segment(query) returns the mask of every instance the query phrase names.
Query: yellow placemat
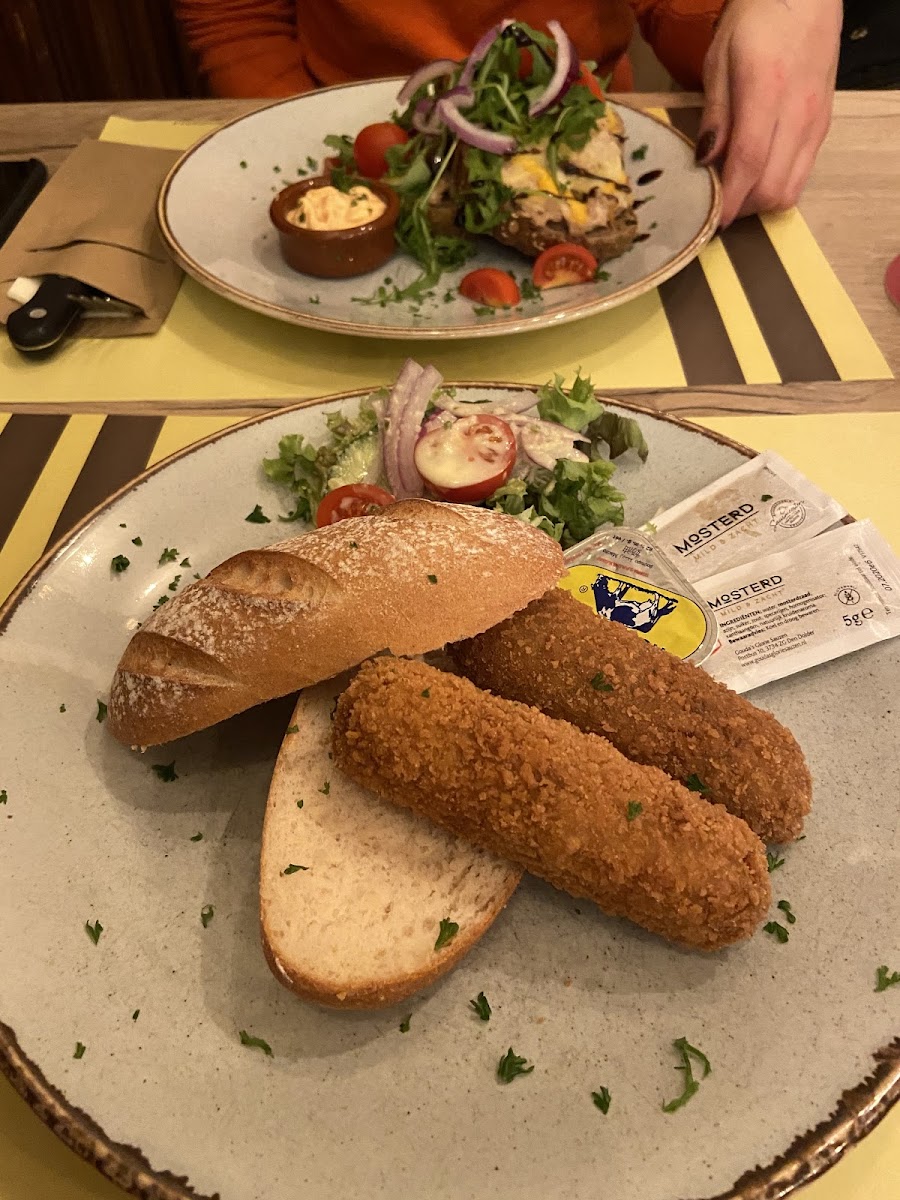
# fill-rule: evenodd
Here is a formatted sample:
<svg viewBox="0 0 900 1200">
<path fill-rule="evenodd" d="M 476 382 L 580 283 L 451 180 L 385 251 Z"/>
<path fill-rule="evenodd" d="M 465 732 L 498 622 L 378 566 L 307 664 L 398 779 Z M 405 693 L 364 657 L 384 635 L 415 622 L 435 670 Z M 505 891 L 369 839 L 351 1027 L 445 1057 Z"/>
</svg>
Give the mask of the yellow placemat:
<svg viewBox="0 0 900 1200">
<path fill-rule="evenodd" d="M 66 513 L 70 523 L 144 466 L 234 422 L 237 417 L 146 417 L 77 415 L 68 418 L 0 413 L 0 481 L 5 440 L 7 461 L 19 463 L 18 510 L 0 509 L 0 522 L 5 520 L 11 534 L 0 552 L 0 600 L 38 556 Z M 900 442 L 900 413 L 788 417 L 738 417 L 707 419 L 700 423 L 757 448 L 772 447 L 847 506 L 856 516 L 870 516 L 895 547 L 900 548 L 900 505 L 896 490 L 896 460 Z M 0 1079 L 0 1200 L 114 1200 L 125 1195 L 66 1150 Z M 822 1179 L 803 1191 L 803 1200 L 896 1200 L 900 1169 L 900 1111 L 895 1111 L 858 1147 Z"/>
<path fill-rule="evenodd" d="M 566 326 L 498 339 L 423 343 L 349 337 L 299 328 L 244 310 L 186 280 L 162 331 L 148 337 L 106 340 L 76 339 L 51 361 L 24 362 L 3 338 L 0 342 L 0 403 L 30 401 L 59 404 L 110 403 L 120 400 L 182 402 L 310 396 L 389 381 L 407 354 L 429 359 L 448 377 L 465 380 L 489 377 L 535 382 L 558 370 L 567 375 L 582 366 L 600 389 L 683 387 L 893 377 L 889 366 L 798 212 L 741 221 L 706 248 L 697 260 L 657 290 L 615 310 Z M 105 139 L 174 148 L 189 146 L 212 127 L 167 121 L 140 122 L 112 117 L 101 135 Z"/>
</svg>

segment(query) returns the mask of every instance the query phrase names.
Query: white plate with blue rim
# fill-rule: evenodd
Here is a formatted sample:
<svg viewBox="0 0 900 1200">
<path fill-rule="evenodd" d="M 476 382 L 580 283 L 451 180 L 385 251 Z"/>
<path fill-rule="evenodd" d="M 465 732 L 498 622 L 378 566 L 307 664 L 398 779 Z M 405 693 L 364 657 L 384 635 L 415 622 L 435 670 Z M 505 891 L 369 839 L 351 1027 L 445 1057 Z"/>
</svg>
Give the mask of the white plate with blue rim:
<svg viewBox="0 0 900 1200">
<path fill-rule="evenodd" d="M 604 265 L 602 277 L 593 282 L 532 294 L 514 309 L 485 310 L 458 295 L 462 275 L 481 267 L 497 267 L 530 282 L 532 263 L 520 254 L 488 238 L 479 238 L 475 255 L 465 265 L 442 276 L 428 301 L 387 302 L 386 296 L 406 286 L 421 273 L 411 256 L 399 252 L 383 269 L 347 280 L 327 280 L 297 273 L 285 264 L 267 212 L 273 195 L 296 178 L 317 172 L 329 152 L 322 139 L 331 134 L 355 134 L 365 125 L 390 118 L 402 80 L 382 80 L 336 86 L 284 100 L 232 121 L 197 143 L 174 165 L 161 190 L 157 212 L 162 233 L 174 257 L 190 275 L 214 292 L 242 306 L 297 325 L 361 336 L 410 339 L 487 337 L 553 327 L 607 310 L 652 290 L 693 260 L 717 230 L 721 205 L 719 182 L 713 170 L 695 164 L 693 143 L 659 116 L 622 104 L 615 105 L 625 127 L 625 164 L 639 200 L 639 239 L 624 254 Z"/>
</svg>

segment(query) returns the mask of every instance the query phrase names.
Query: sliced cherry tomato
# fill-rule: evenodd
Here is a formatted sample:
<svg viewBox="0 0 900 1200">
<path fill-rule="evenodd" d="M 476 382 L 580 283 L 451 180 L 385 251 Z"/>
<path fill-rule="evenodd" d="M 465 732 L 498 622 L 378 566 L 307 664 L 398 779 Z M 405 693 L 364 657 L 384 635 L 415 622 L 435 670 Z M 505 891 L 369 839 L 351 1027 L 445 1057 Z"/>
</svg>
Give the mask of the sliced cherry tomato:
<svg viewBox="0 0 900 1200">
<path fill-rule="evenodd" d="M 605 99 L 603 92 L 598 81 L 586 64 L 582 63 L 578 83 L 584 86 L 597 98 L 601 100 Z"/>
<path fill-rule="evenodd" d="M 519 80 L 525 80 L 531 77 L 534 63 L 533 54 L 530 48 L 526 47 L 519 47 L 519 53 L 518 70 L 517 74 Z"/>
<path fill-rule="evenodd" d="M 495 415 L 468 416 L 422 436 L 417 443 L 414 456 L 417 470 L 433 493 L 444 500 L 462 503 L 477 502 L 488 497 L 509 478 L 517 458 L 516 437 L 508 423 Z"/>
<path fill-rule="evenodd" d="M 594 278 L 598 265 L 597 260 L 591 252 L 582 246 L 571 243 L 562 243 L 550 247 L 542 252 L 535 261 L 532 274 L 534 283 L 538 288 L 546 289 L 588 282 Z"/>
<path fill-rule="evenodd" d="M 316 513 L 316 526 L 320 528 L 348 518 L 371 515 L 380 509 L 394 503 L 396 498 L 389 492 L 377 486 L 368 484 L 352 484 L 339 487 L 327 493 L 318 506 Z"/>
<path fill-rule="evenodd" d="M 459 291 L 466 298 L 476 303 L 494 307 L 508 307 L 517 305 L 521 298 L 518 284 L 512 275 L 497 268 L 481 268 L 467 274 L 460 282 Z"/>
<path fill-rule="evenodd" d="M 388 165 L 385 154 L 390 147 L 407 143 L 410 137 L 402 128 L 392 122 L 379 122 L 367 126 L 360 130 L 354 142 L 354 156 L 361 175 L 367 178 L 379 179 L 387 173 Z"/>
</svg>

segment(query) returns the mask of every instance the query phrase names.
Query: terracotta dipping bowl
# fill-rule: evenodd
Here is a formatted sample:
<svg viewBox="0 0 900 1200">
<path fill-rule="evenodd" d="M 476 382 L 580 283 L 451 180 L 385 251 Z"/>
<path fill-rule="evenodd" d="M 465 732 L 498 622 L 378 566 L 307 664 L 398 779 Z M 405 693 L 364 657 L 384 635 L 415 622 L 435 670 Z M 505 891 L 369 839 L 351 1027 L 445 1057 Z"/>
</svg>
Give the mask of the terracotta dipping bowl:
<svg viewBox="0 0 900 1200">
<path fill-rule="evenodd" d="M 301 227 L 288 220 L 288 214 L 296 208 L 301 197 L 311 189 L 330 185 L 330 179 L 320 176 L 292 183 L 273 198 L 270 207 L 270 217 L 278 232 L 282 254 L 288 265 L 298 272 L 324 278 L 346 278 L 376 270 L 389 260 L 396 250 L 394 230 L 399 211 L 399 202 L 396 192 L 381 182 L 361 179 L 353 182 L 368 188 L 387 205 L 383 214 L 372 222 L 354 228 L 339 230 L 312 230 Z"/>
</svg>

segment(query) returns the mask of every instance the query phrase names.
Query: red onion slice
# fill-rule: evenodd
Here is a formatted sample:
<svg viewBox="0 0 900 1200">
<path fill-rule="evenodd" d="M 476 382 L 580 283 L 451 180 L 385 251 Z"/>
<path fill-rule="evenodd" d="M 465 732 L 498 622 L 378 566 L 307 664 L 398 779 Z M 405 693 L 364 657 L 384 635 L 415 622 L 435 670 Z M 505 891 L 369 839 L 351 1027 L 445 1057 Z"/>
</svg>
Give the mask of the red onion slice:
<svg viewBox="0 0 900 1200">
<path fill-rule="evenodd" d="M 589 440 L 582 435 L 566 429 L 554 423 L 537 420 L 533 420 L 521 425 L 518 438 L 522 451 L 536 464 L 549 470 L 553 470 L 557 461 L 563 459 L 579 462 L 588 461 L 588 456 L 581 451 L 575 448 L 575 442 Z"/>
<path fill-rule="evenodd" d="M 398 446 L 403 413 L 409 400 L 413 388 L 423 372 L 423 368 L 411 359 L 407 359 L 402 368 L 392 388 L 386 404 L 383 423 L 383 454 L 385 470 L 390 490 L 398 499 L 402 493 L 403 484 L 399 469 Z"/>
<path fill-rule="evenodd" d="M 578 76 L 580 64 L 577 52 L 571 40 L 558 21 L 550 20 L 546 24 L 556 44 L 556 59 L 554 71 L 547 88 L 530 106 L 528 115 L 535 116 L 545 111 L 562 95 L 567 86 Z"/>
<path fill-rule="evenodd" d="M 424 490 L 423 481 L 415 465 L 414 456 L 415 448 L 426 410 L 437 388 L 441 385 L 443 378 L 435 368 L 429 365 L 423 369 L 414 383 L 400 417 L 396 450 L 400 489 L 393 492 L 398 498 L 422 495 Z"/>
<path fill-rule="evenodd" d="M 454 101 L 445 98 L 438 101 L 437 106 L 438 114 L 449 129 L 465 143 L 489 153 L 503 155 L 512 153 L 516 147 L 516 142 L 513 137 L 487 130 L 466 119 L 459 111 Z"/>
<path fill-rule="evenodd" d="M 465 61 L 459 82 L 463 86 L 470 84 L 473 78 L 477 67 L 487 54 L 494 42 L 506 28 L 515 23 L 513 19 L 504 19 L 504 20 L 490 28 L 478 41 Z"/>
<path fill-rule="evenodd" d="M 419 69 L 410 76 L 398 94 L 397 99 L 400 104 L 407 104 L 418 89 L 424 85 L 436 79 L 450 75 L 457 69 L 459 64 L 449 59 L 433 61 Z"/>
<path fill-rule="evenodd" d="M 537 403 L 537 397 L 529 393 L 519 396 L 511 396 L 507 398 L 482 402 L 453 400 L 448 398 L 441 401 L 441 408 L 458 417 L 463 417 L 482 414 L 489 414 L 504 417 L 525 412 L 535 407 Z"/>
</svg>

